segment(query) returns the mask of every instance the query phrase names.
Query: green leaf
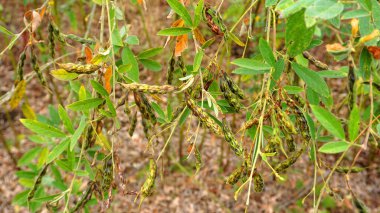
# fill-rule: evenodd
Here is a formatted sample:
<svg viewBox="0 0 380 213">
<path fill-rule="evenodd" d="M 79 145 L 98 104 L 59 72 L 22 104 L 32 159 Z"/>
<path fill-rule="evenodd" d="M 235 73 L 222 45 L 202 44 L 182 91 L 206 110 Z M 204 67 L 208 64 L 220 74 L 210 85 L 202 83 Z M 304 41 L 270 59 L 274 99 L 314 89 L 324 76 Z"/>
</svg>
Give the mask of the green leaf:
<svg viewBox="0 0 380 213">
<path fill-rule="evenodd" d="M 295 86 L 288 85 L 283 87 L 287 92 L 289 94 L 297 94 L 303 92 L 304 90 L 302 87 L 296 86 Z"/>
<path fill-rule="evenodd" d="M 354 10 L 348 11 L 343 14 L 341 18 L 343 19 L 341 20 L 356 18 L 365 17 L 370 15 L 368 11 L 367 10 L 359 9 L 358 10 Z"/>
<path fill-rule="evenodd" d="M 169 28 L 161 30 L 157 33 L 157 35 L 164 36 L 178 36 L 189 33 L 190 31 L 191 33 L 191 29 L 186 27 L 172 27 L 174 28 Z"/>
<path fill-rule="evenodd" d="M 27 128 L 37 134 L 48 137 L 62 138 L 66 136 L 62 131 L 52 126 L 40 122 L 36 120 L 26 119 L 20 119 L 20 122 Z"/>
<path fill-rule="evenodd" d="M 135 57 L 135 56 L 129 47 L 124 47 L 122 51 L 122 61 L 124 65 L 131 64 L 131 68 L 126 72 L 129 79 L 133 80 L 135 82 L 139 82 L 139 72 L 138 63 Z"/>
<path fill-rule="evenodd" d="M 194 58 L 193 71 L 195 72 L 199 71 L 198 70 L 201 66 L 202 61 L 204 53 L 202 50 L 199 50 L 196 54 Z"/>
<path fill-rule="evenodd" d="M 60 105 L 58 107 L 58 112 L 59 116 L 62 121 L 63 124 L 67 131 L 69 131 L 71 134 L 74 133 L 74 129 L 71 121 L 70 118 L 67 113 L 65 109 Z"/>
<path fill-rule="evenodd" d="M 104 99 L 98 98 L 90 98 L 92 99 L 88 99 L 75 102 L 67 106 L 68 109 L 75 111 L 83 111 L 98 107 L 98 106 L 104 102 Z"/>
<path fill-rule="evenodd" d="M 95 91 L 101 95 L 105 97 L 108 97 L 109 95 L 108 93 L 102 85 L 98 82 L 94 80 L 91 80 L 91 84 Z"/>
<path fill-rule="evenodd" d="M 161 47 L 157 47 L 159 48 L 153 48 L 145 50 L 139 53 L 137 57 L 140 59 L 145 59 L 150 58 L 159 54 L 163 51 L 163 48 Z"/>
<path fill-rule="evenodd" d="M 354 141 L 358 135 L 359 134 L 360 122 L 360 114 L 359 109 L 355 106 L 352 110 L 350 114 L 349 122 L 348 126 L 348 130 L 349 136 L 350 141 Z"/>
<path fill-rule="evenodd" d="M 349 146 L 349 143 L 342 141 L 338 141 L 340 142 L 330 142 L 326 143 L 318 149 L 319 152 L 327 154 L 334 154 L 343 152 L 347 150 Z"/>
<path fill-rule="evenodd" d="M 18 161 L 17 166 L 23 166 L 28 164 L 32 162 L 31 161 L 37 157 L 42 150 L 42 147 L 36 147 L 29 150 L 25 153 L 23 155 Z"/>
<path fill-rule="evenodd" d="M 324 19 L 324 20 L 331 19 L 337 16 L 342 12 L 344 8 L 343 4 L 337 1 L 329 0 L 315 0 L 313 4 L 307 7 L 305 12 L 305 16 Z"/>
<path fill-rule="evenodd" d="M 269 70 L 256 70 L 244 68 L 239 68 L 235 69 L 232 73 L 240 75 L 257 75 L 267 73 L 269 73 Z"/>
<path fill-rule="evenodd" d="M 128 36 L 125 40 L 126 43 L 130 45 L 139 45 L 139 41 L 138 37 L 134 35 L 129 35 L 131 36 Z"/>
<path fill-rule="evenodd" d="M 16 35 L 4 27 L 0 25 L 0 32 L 9 36 L 14 36 Z"/>
<path fill-rule="evenodd" d="M 194 16 L 194 23 L 193 27 L 196 28 L 199 24 L 202 18 L 202 13 L 204 6 L 204 0 L 200 0 L 197 5 L 195 9 Z"/>
<path fill-rule="evenodd" d="M 338 70 L 325 70 L 317 72 L 318 75 L 323 78 L 343 78 L 347 77 L 347 72 L 340 71 Z"/>
<path fill-rule="evenodd" d="M 173 10 L 175 12 L 181 17 L 188 26 L 193 26 L 192 20 L 190 15 L 184 5 L 177 0 L 167 0 L 167 2 Z"/>
<path fill-rule="evenodd" d="M 156 72 L 161 71 L 162 67 L 161 64 L 153 60 L 149 59 L 140 59 L 140 61 L 143 65 L 145 67 L 149 70 L 155 71 Z"/>
<path fill-rule="evenodd" d="M 285 44 L 287 48 L 287 53 L 290 57 L 294 57 L 299 54 L 300 54 L 305 50 L 307 49 L 311 42 L 313 37 L 314 31 L 315 26 L 308 28 L 307 29 L 306 24 L 304 18 L 304 10 L 303 10 L 294 14 L 288 18 L 286 25 L 285 40 Z"/>
<path fill-rule="evenodd" d="M 262 38 L 260 38 L 259 43 L 259 49 L 262 56 L 267 63 L 274 67 L 276 63 L 276 61 L 271 48 L 270 47 L 267 41 Z"/>
<path fill-rule="evenodd" d="M 292 0 L 283 0 L 277 5 L 276 10 L 281 10 L 281 16 L 285 18 L 293 14 L 298 12 L 304 8 L 306 8 L 314 2 L 314 0 L 300 0 L 296 2 L 295 2 Z"/>
<path fill-rule="evenodd" d="M 78 127 L 75 131 L 71 138 L 70 147 L 70 151 L 72 151 L 77 143 L 83 132 L 86 126 L 86 117 L 84 116 L 82 116 Z"/>
<path fill-rule="evenodd" d="M 257 60 L 245 58 L 238 58 L 240 59 L 236 59 L 233 61 L 231 63 L 240 67 L 253 70 L 269 70 L 272 68 L 269 65 Z"/>
<path fill-rule="evenodd" d="M 340 121 L 331 113 L 325 109 L 319 106 L 315 105 L 311 105 L 311 108 L 313 113 L 317 119 L 325 129 L 331 133 L 335 136 L 343 140 L 345 139 L 345 135 L 344 130 Z"/>
<path fill-rule="evenodd" d="M 315 72 L 311 70 L 296 63 L 292 63 L 292 67 L 298 76 L 304 81 L 305 81 L 306 85 L 312 89 L 317 93 L 327 98 L 330 94 L 329 89 L 325 81 Z"/>
<path fill-rule="evenodd" d="M 72 80 L 78 77 L 79 75 L 76 73 L 70 73 L 63 69 L 56 69 L 58 70 L 54 70 L 50 71 L 50 74 L 54 77 L 59 80 L 66 81 Z"/>
<path fill-rule="evenodd" d="M 59 155 L 65 151 L 71 140 L 69 139 L 71 138 L 66 138 L 53 148 L 49 154 L 46 162 L 49 163 L 55 160 Z"/>
<path fill-rule="evenodd" d="M 123 47 L 124 45 L 122 41 L 122 38 L 121 38 L 119 30 L 115 28 L 116 29 L 112 30 L 112 43 L 114 46 Z"/>
</svg>

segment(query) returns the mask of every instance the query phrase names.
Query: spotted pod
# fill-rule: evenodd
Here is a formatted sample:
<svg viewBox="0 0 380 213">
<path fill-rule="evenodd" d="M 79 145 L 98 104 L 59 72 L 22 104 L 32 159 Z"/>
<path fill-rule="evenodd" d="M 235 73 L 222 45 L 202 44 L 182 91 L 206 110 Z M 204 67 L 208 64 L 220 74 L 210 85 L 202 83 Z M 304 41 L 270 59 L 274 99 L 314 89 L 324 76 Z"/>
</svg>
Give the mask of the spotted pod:
<svg viewBox="0 0 380 213">
<path fill-rule="evenodd" d="M 240 179 L 243 173 L 244 167 L 241 166 L 236 169 L 227 177 L 226 182 L 227 184 L 231 185 L 235 185 Z"/>
<path fill-rule="evenodd" d="M 90 200 L 95 189 L 96 183 L 93 181 L 89 181 L 87 185 L 86 191 L 85 191 L 80 199 L 75 206 L 76 207 L 69 212 L 73 212 L 71 213 L 77 212 L 83 208 L 88 202 Z"/>
<path fill-rule="evenodd" d="M 201 170 L 202 164 L 202 160 L 201 153 L 197 147 L 195 145 L 195 154 L 194 152 L 196 163 L 195 161 L 196 173 L 199 172 L 200 168 Z"/>
<path fill-rule="evenodd" d="M 149 173 L 146 180 L 145 181 L 142 187 L 141 186 L 140 195 L 143 197 L 141 198 L 145 198 L 151 195 L 152 194 L 152 190 L 154 186 L 156 177 L 157 170 L 157 166 L 155 161 L 154 159 L 150 159 L 149 162 Z"/>
<path fill-rule="evenodd" d="M 188 95 L 187 95 L 186 99 L 186 103 L 188 107 L 192 112 L 193 115 L 199 119 L 201 123 L 202 123 L 209 129 L 217 135 L 222 136 L 224 135 L 222 128 L 200 107 L 191 99 L 190 99 Z"/>
<path fill-rule="evenodd" d="M 275 114 L 276 112 L 277 121 L 281 123 L 280 128 L 284 130 L 286 132 L 290 134 L 297 134 L 297 133 L 296 129 L 294 125 L 287 114 L 283 111 L 282 111 L 280 107 L 276 106 L 278 107 L 275 107 L 276 111 Z"/>
<path fill-rule="evenodd" d="M 82 44 L 93 45 L 97 43 L 94 40 L 80 37 L 76 35 L 72 34 L 69 34 L 64 36 L 67 40 L 68 39 L 78 42 Z"/>
<path fill-rule="evenodd" d="M 180 56 L 179 55 L 178 60 L 177 62 L 179 67 L 182 72 L 182 75 L 185 76 L 187 75 L 187 70 L 186 66 L 184 62 L 184 60 L 182 56 Z"/>
<path fill-rule="evenodd" d="M 203 18 L 206 22 L 209 27 L 215 35 L 222 36 L 223 36 L 226 30 L 226 28 L 224 24 L 223 25 L 223 21 L 219 15 L 215 10 L 211 8 L 206 6 L 203 10 Z"/>
<path fill-rule="evenodd" d="M 34 198 L 35 193 L 40 185 L 41 185 L 42 180 L 44 176 L 45 176 L 50 165 L 50 163 L 48 164 L 46 164 L 39 173 L 39 174 L 33 185 L 33 186 L 29 192 L 27 198 L 28 202 L 29 201 Z"/>
<path fill-rule="evenodd" d="M 353 166 L 355 167 L 338 166 L 336 169 L 336 172 L 339 173 L 348 174 L 348 172 L 353 173 L 359 173 L 365 170 L 365 168 L 361 167 L 357 167 Z"/>
<path fill-rule="evenodd" d="M 148 100 L 145 95 L 139 92 L 134 92 L 134 96 L 135 102 L 139 109 L 139 110 L 144 118 L 151 121 L 153 125 L 155 125 L 157 121 L 155 115 L 151 106 Z"/>
<path fill-rule="evenodd" d="M 171 57 L 169 62 L 169 66 L 167 70 L 167 84 L 171 85 L 174 77 L 175 66 L 176 60 L 175 62 L 175 58 L 173 54 L 172 57 Z"/>
<path fill-rule="evenodd" d="M 146 138 L 149 140 L 151 139 L 150 129 L 152 128 L 152 125 L 150 121 L 146 119 L 142 118 L 141 121 L 141 125 L 142 123 L 144 133 Z"/>
<path fill-rule="evenodd" d="M 55 58 L 55 43 L 54 32 L 54 28 L 51 22 L 49 22 L 48 27 L 48 32 L 49 48 L 51 58 Z"/>
<path fill-rule="evenodd" d="M 267 153 L 277 153 L 278 140 L 279 140 L 278 136 L 273 136 L 275 137 L 270 138 L 264 148 L 264 152 Z"/>
<path fill-rule="evenodd" d="M 18 64 L 17 63 L 16 79 L 16 83 L 22 80 L 23 80 L 24 70 L 24 66 L 26 58 L 26 49 L 24 49 L 21 53 L 19 57 Z"/>
<path fill-rule="evenodd" d="M 240 103 L 237 97 L 230 89 L 227 82 L 224 79 L 220 78 L 220 80 L 219 84 L 221 92 L 222 92 L 224 97 L 229 104 L 234 110 L 238 112 L 240 109 Z"/>
<path fill-rule="evenodd" d="M 132 136 L 136 128 L 137 124 L 137 113 L 136 111 L 133 117 L 132 116 L 130 127 L 128 132 L 130 136 Z"/>
<path fill-rule="evenodd" d="M 223 128 L 222 128 L 225 140 L 227 141 L 230 147 L 234 152 L 237 156 L 243 156 L 243 148 L 241 144 L 237 141 L 235 136 L 227 123 L 225 119 L 223 121 Z"/>
<path fill-rule="evenodd" d="M 131 83 L 129 84 L 122 84 L 122 86 L 126 89 L 130 91 L 145 93 L 154 94 L 165 94 L 173 92 L 178 90 L 178 88 L 174 86 L 170 85 L 152 85 L 135 83 Z"/>
<path fill-rule="evenodd" d="M 102 171 L 103 173 L 102 177 L 101 188 L 103 193 L 107 193 L 109 190 L 112 184 L 113 180 L 113 166 L 112 155 L 109 155 L 104 159 Z"/>
<path fill-rule="evenodd" d="M 285 139 L 289 152 L 293 152 L 297 149 L 296 148 L 295 142 L 292 136 L 290 135 L 285 133 Z"/>
<path fill-rule="evenodd" d="M 30 49 L 31 55 L 31 59 L 32 67 L 35 72 L 36 73 L 39 80 L 43 86 L 46 86 L 46 81 L 38 64 L 36 55 L 35 55 L 32 46 Z"/>
<path fill-rule="evenodd" d="M 96 140 L 96 135 L 94 130 L 92 126 L 93 125 L 89 125 L 86 130 L 86 134 L 85 147 L 86 151 L 89 147 L 90 148 L 95 144 Z"/>
<path fill-rule="evenodd" d="M 259 173 L 255 172 L 253 175 L 254 187 L 255 192 L 262 192 L 264 189 L 264 181 L 262 177 Z"/>
<path fill-rule="evenodd" d="M 227 82 L 229 87 L 231 91 L 241 99 L 244 99 L 245 98 L 243 90 L 229 77 L 227 73 L 223 72 L 223 77 L 226 82 Z"/>
<path fill-rule="evenodd" d="M 52 21 L 50 21 L 50 25 L 52 26 L 54 37 L 55 35 L 55 38 L 62 43 L 66 43 L 65 38 L 61 32 L 60 31 L 57 25 Z"/>
<path fill-rule="evenodd" d="M 67 72 L 71 72 L 79 74 L 90 74 L 100 69 L 101 67 L 100 65 L 90 64 L 84 64 L 66 63 L 57 63 L 58 66 L 63 69 L 67 71 Z"/>
<path fill-rule="evenodd" d="M 277 165 L 276 165 L 274 169 L 277 173 L 284 172 L 284 171 L 295 163 L 303 152 L 304 150 L 303 148 L 299 150 L 295 152 L 294 152 L 285 160 L 281 162 Z"/>
<path fill-rule="evenodd" d="M 213 73 L 207 69 L 204 69 L 201 74 L 202 74 L 202 79 L 199 74 L 196 79 L 195 82 L 197 82 L 191 89 L 191 97 L 197 98 L 201 97 L 202 87 L 202 83 L 203 85 L 203 89 L 207 91 L 208 89 L 211 85 L 214 79 Z M 203 83 L 200 82 L 201 78 L 203 81 Z"/>
</svg>

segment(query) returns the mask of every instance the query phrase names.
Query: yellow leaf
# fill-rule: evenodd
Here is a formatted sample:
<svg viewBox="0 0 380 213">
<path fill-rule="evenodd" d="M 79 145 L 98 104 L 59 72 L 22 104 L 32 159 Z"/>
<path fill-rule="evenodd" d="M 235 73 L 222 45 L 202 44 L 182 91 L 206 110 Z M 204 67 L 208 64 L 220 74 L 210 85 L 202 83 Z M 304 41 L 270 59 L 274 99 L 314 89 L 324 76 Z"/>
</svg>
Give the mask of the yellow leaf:
<svg viewBox="0 0 380 213">
<path fill-rule="evenodd" d="M 188 45 L 188 38 L 187 34 L 183 34 L 185 35 L 177 36 L 175 50 L 175 55 L 176 57 L 181 56 L 182 52 L 186 49 L 187 49 Z"/>
<path fill-rule="evenodd" d="M 29 119 L 36 120 L 37 117 L 36 117 L 35 113 L 28 103 L 26 102 L 24 103 L 23 103 L 21 108 L 25 118 Z"/>
<path fill-rule="evenodd" d="M 179 19 L 175 21 L 170 25 L 173 27 L 183 27 L 184 25 L 184 20 L 183 19 Z"/>
<path fill-rule="evenodd" d="M 197 41 L 202 45 L 206 42 L 205 39 L 198 28 L 194 29 L 194 34 Z"/>
<path fill-rule="evenodd" d="M 107 139 L 103 134 L 104 133 L 101 133 L 97 135 L 97 138 L 95 143 L 107 149 L 107 150 L 111 150 L 110 142 Z"/>
<path fill-rule="evenodd" d="M 21 80 L 21 81 L 17 83 L 15 90 L 10 100 L 10 105 L 11 109 L 12 109 L 16 108 L 23 97 L 25 93 L 26 84 L 25 80 Z"/>
</svg>

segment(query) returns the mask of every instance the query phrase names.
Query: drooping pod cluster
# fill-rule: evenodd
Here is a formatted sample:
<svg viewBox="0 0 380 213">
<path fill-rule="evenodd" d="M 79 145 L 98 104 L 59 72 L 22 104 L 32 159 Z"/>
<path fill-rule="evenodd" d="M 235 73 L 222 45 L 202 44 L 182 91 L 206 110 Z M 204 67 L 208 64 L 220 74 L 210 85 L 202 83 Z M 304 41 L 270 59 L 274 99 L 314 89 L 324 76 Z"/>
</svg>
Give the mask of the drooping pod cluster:
<svg viewBox="0 0 380 213">
<path fill-rule="evenodd" d="M 213 33 L 219 36 L 224 36 L 225 32 L 226 32 L 226 28 L 221 17 L 220 16 L 217 11 L 209 7 L 205 6 L 203 10 L 203 18 L 204 20 L 212 31 Z"/>
<path fill-rule="evenodd" d="M 182 75 L 185 76 L 187 75 L 187 70 L 184 60 L 182 56 L 180 56 L 179 55 L 178 60 L 177 62 L 178 66 L 182 72 Z"/>
<path fill-rule="evenodd" d="M 49 50 L 51 58 L 55 58 L 55 44 L 54 31 L 54 27 L 51 21 L 49 21 L 48 28 L 48 34 L 49 46 Z"/>
<path fill-rule="evenodd" d="M 149 172 L 147 177 L 143 185 L 140 190 L 140 194 L 141 198 L 140 204 L 144 199 L 152 194 L 152 190 L 154 186 L 156 177 L 157 170 L 157 166 L 155 161 L 154 159 L 150 159 L 149 162 Z"/>
<path fill-rule="evenodd" d="M 19 58 L 17 66 L 16 76 L 16 80 L 15 82 L 16 84 L 22 80 L 23 80 L 24 70 L 24 66 L 26 58 L 26 47 L 21 53 L 19 57 Z"/>
<path fill-rule="evenodd" d="M 168 85 L 172 85 L 174 76 L 175 66 L 176 63 L 175 58 L 173 53 L 169 61 L 169 65 L 167 71 L 167 83 Z"/>
<path fill-rule="evenodd" d="M 222 128 L 225 140 L 227 141 L 230 147 L 234 152 L 237 156 L 243 156 L 243 148 L 241 144 L 239 143 L 235 137 L 235 136 L 228 125 L 225 119 L 223 121 L 223 128 Z"/>
<path fill-rule="evenodd" d="M 230 185 L 234 185 L 240 180 L 244 170 L 244 168 L 245 167 L 241 166 L 237 168 L 227 177 L 226 182 L 226 183 Z"/>
<path fill-rule="evenodd" d="M 46 164 L 39 173 L 36 180 L 35 181 L 32 188 L 31 189 L 28 194 L 27 199 L 29 201 L 34 197 L 35 193 L 40 185 L 41 185 L 42 179 L 45 176 L 50 165 L 50 163 L 48 164 Z"/>
<path fill-rule="evenodd" d="M 220 89 L 223 94 L 224 97 L 231 107 L 233 107 L 235 111 L 239 112 L 241 105 L 239 99 L 243 99 L 244 98 L 244 94 L 243 92 L 233 80 L 222 70 L 222 77 L 220 77 L 219 82 Z"/>
<path fill-rule="evenodd" d="M 60 68 L 65 70 L 68 72 L 70 72 L 80 74 L 90 74 L 100 69 L 101 67 L 100 65 L 90 64 L 84 64 L 66 63 L 57 63 L 57 64 Z"/>
<path fill-rule="evenodd" d="M 189 109 L 192 111 L 193 115 L 197 117 L 200 121 L 203 124 L 209 129 L 217 135 L 221 136 L 224 135 L 222 128 L 200 107 L 195 103 L 195 101 L 190 98 L 188 94 L 186 98 L 186 103 Z"/>
<path fill-rule="evenodd" d="M 108 193 L 112 185 L 114 173 L 113 175 L 113 166 L 112 155 L 108 155 L 104 160 L 102 170 L 102 176 L 101 189 L 103 193 L 103 194 Z"/>
<path fill-rule="evenodd" d="M 208 69 L 206 68 L 207 69 L 203 69 L 194 82 L 196 82 L 192 88 L 191 89 L 190 96 L 196 98 L 197 98 L 201 97 L 202 87 L 203 84 L 203 89 L 207 91 L 212 83 L 214 79 L 214 73 Z M 202 82 L 201 84 L 201 80 L 202 78 Z M 202 77 L 200 76 L 201 74 L 202 76 Z"/>
<path fill-rule="evenodd" d="M 137 124 L 137 112 L 135 112 L 131 120 L 131 122 L 130 127 L 128 132 L 130 136 L 132 136 L 136 128 Z"/>
<path fill-rule="evenodd" d="M 264 189 L 264 181 L 262 177 L 259 173 L 255 172 L 253 175 L 254 187 L 255 192 L 262 192 Z"/>
<path fill-rule="evenodd" d="M 51 20 L 50 19 L 49 26 L 49 33 L 51 31 L 55 38 L 62 43 L 66 43 L 66 39 L 67 39 L 78 42 L 82 44 L 93 45 L 97 43 L 94 40 L 86 38 L 83 38 L 73 34 L 68 34 L 66 35 L 61 32 L 60 31 L 57 25 Z M 50 41 L 50 38 L 49 39 Z"/>
<path fill-rule="evenodd" d="M 135 102 L 138 107 L 138 108 L 141 113 L 143 118 L 147 120 L 151 121 L 152 124 L 155 125 L 157 121 L 153 109 L 148 100 L 144 94 L 140 92 L 133 92 L 134 96 Z"/>
<path fill-rule="evenodd" d="M 152 85 L 135 83 L 132 83 L 128 84 L 122 84 L 123 87 L 130 91 L 137 92 L 153 94 L 165 94 L 173 92 L 178 90 L 178 88 L 174 86 L 170 85 Z"/>
<path fill-rule="evenodd" d="M 30 50 L 31 55 L 31 59 L 32 67 L 35 72 L 36 73 L 38 78 L 43 86 L 46 86 L 46 81 L 38 64 L 36 55 L 35 54 L 33 49 L 35 48 L 31 47 Z"/>
<path fill-rule="evenodd" d="M 95 190 L 96 186 L 96 182 L 92 181 L 89 181 L 87 185 L 86 191 L 85 191 L 80 199 L 75 206 L 70 212 L 77 212 L 83 208 L 90 200 Z"/>
</svg>

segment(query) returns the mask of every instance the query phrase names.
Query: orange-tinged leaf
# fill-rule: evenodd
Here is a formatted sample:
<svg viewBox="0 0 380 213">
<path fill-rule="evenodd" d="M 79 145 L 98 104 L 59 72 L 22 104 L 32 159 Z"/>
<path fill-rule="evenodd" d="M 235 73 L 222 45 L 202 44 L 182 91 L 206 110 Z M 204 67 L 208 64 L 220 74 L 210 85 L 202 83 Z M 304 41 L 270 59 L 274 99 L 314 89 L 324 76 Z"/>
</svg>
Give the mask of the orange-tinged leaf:
<svg viewBox="0 0 380 213">
<path fill-rule="evenodd" d="M 10 100 L 10 105 L 11 109 L 12 109 L 16 108 L 21 100 L 24 96 L 26 87 L 26 82 L 25 80 L 21 80 L 21 81 L 17 83 L 15 90 Z"/>
<path fill-rule="evenodd" d="M 39 14 L 41 18 L 42 20 L 46 11 L 47 6 L 44 6 L 41 10 Z"/>
<path fill-rule="evenodd" d="M 206 42 L 205 39 L 198 28 L 194 29 L 194 34 L 197 41 L 202 45 Z"/>
<path fill-rule="evenodd" d="M 177 36 L 175 50 L 175 55 L 176 57 L 181 56 L 182 52 L 186 49 L 187 49 L 188 45 L 188 38 L 187 34 L 183 34 L 185 35 Z"/>
<path fill-rule="evenodd" d="M 86 45 L 85 49 L 86 63 L 90 63 L 93 58 L 93 54 L 91 49 L 87 46 Z"/>
<path fill-rule="evenodd" d="M 375 59 L 380 59 L 380 47 L 374 46 L 371 46 L 367 47 L 368 51 L 372 54 Z"/>
<path fill-rule="evenodd" d="M 112 66 L 109 66 L 106 70 L 105 74 L 104 75 L 104 86 L 107 92 L 110 93 L 111 93 L 112 86 L 111 86 L 112 70 Z"/>
<path fill-rule="evenodd" d="M 179 19 L 175 21 L 170 25 L 173 27 L 183 27 L 184 25 L 184 20 L 183 19 Z"/>
<path fill-rule="evenodd" d="M 31 31 L 33 32 L 37 29 L 41 22 L 41 18 L 40 14 L 33 10 L 28 10 L 24 15 L 24 22 L 26 26 L 30 26 L 31 27 Z"/>
</svg>

